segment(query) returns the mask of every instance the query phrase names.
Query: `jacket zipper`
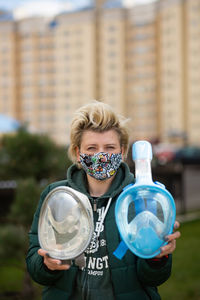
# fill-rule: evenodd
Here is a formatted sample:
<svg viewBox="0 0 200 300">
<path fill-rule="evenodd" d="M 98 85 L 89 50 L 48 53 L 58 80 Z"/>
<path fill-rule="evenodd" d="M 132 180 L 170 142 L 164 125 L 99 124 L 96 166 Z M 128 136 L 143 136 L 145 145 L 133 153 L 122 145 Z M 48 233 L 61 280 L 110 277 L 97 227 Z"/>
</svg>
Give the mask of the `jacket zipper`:
<svg viewBox="0 0 200 300">
<path fill-rule="evenodd" d="M 93 211 L 95 211 L 96 213 L 97 209 L 97 199 L 93 199 Z"/>
</svg>

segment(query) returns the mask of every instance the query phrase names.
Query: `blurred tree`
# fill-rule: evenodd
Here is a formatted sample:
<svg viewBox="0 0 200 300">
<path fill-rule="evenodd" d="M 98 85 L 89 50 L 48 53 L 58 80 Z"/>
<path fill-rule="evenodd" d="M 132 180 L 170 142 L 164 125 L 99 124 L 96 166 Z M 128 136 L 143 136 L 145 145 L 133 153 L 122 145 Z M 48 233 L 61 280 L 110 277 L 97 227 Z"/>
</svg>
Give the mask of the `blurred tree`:
<svg viewBox="0 0 200 300">
<path fill-rule="evenodd" d="M 9 212 L 3 219 L 3 223 L 0 229 L 0 266 L 12 269 L 13 265 L 24 272 L 24 279 L 22 289 L 17 296 L 20 300 L 34 299 L 35 291 L 35 287 L 28 274 L 26 268 L 25 260 L 28 244 L 28 232 L 30 228 L 35 210 L 42 190 L 49 182 L 65 178 L 67 169 L 71 163 L 67 155 L 67 147 L 58 146 L 47 136 L 28 133 L 25 129 L 21 129 L 14 135 L 7 135 L 2 138 L 0 142 L 0 180 L 15 180 L 17 184 L 15 195 L 10 207 Z M 12 291 L 11 282 L 9 282 L 9 291 Z M 6 199 L 1 200 L 6 201 Z"/>
<path fill-rule="evenodd" d="M 6 135 L 2 138 L 0 146 L 0 178 L 5 180 L 12 179 L 32 177 L 38 180 L 45 179 L 55 180 L 59 179 L 63 179 L 66 175 L 66 169 L 71 163 L 67 155 L 67 147 L 57 145 L 49 138 L 45 135 L 31 134 L 23 128 L 14 135 Z"/>
<path fill-rule="evenodd" d="M 29 178 L 25 179 L 22 179 L 17 181 L 17 188 L 15 198 L 10 208 L 10 212 L 8 216 L 8 222 L 14 224 L 18 225 L 22 225 L 25 229 L 25 230 L 29 230 L 31 223 L 32 223 L 33 215 L 36 209 L 37 204 L 39 200 L 40 194 L 43 188 L 42 186 L 38 184 L 34 178 Z"/>
<path fill-rule="evenodd" d="M 20 267 L 23 257 L 24 253 L 24 249 L 25 249 L 27 245 L 27 241 L 25 241 L 26 231 L 25 233 L 25 228 L 21 225 L 15 226 L 17 225 L 11 224 L 7 224 L 0 227 L 0 253 L 1 261 L 0 265 L 4 265 L 5 261 L 7 266 L 7 259 L 10 258 L 13 265 L 13 257 L 15 258 L 15 262 L 16 264 L 19 260 L 20 262 Z"/>
<path fill-rule="evenodd" d="M 34 299 L 35 292 L 36 292 L 31 280 L 27 272 L 25 262 L 25 258 L 28 247 L 28 233 L 32 221 L 33 215 L 35 211 L 41 191 L 44 188 L 33 178 L 28 178 L 26 179 L 22 179 L 17 181 L 17 186 L 16 195 L 14 200 L 11 205 L 10 209 L 10 213 L 8 214 L 7 219 L 3 226 L 1 226 L 0 231 L 0 267 L 6 265 L 7 268 L 15 266 L 16 270 L 17 269 L 23 270 L 24 274 L 24 278 L 21 293 L 18 292 L 20 299 Z"/>
</svg>

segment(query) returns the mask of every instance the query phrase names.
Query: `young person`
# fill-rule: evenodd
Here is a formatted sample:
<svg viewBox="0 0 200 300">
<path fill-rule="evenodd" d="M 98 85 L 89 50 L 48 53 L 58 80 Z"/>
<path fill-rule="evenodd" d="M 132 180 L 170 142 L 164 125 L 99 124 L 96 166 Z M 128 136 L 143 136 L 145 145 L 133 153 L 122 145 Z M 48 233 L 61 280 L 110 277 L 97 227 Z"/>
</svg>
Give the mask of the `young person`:
<svg viewBox="0 0 200 300">
<path fill-rule="evenodd" d="M 176 239 L 180 237 L 180 232 L 176 231 L 168 236 L 168 244 L 163 247 L 161 253 L 154 259 L 143 259 L 136 256 L 129 250 L 120 261 L 113 254 L 120 242 L 120 236 L 115 221 L 114 210 L 117 197 L 127 185 L 134 182 L 134 177 L 124 160 L 127 154 L 129 141 L 126 120 L 115 113 L 108 105 L 96 101 L 79 109 L 72 120 L 69 153 L 74 164 L 67 170 L 67 180 L 51 184 L 43 191 L 33 222 L 29 235 L 30 239 L 30 245 L 26 259 L 28 271 L 33 279 L 40 284 L 45 286 L 42 300 L 84 300 L 100 300 L 104 299 L 111 300 L 145 300 L 149 299 L 156 300 L 160 298 L 156 287 L 165 282 L 170 276 L 172 264 L 172 253 L 176 247 Z M 47 194 L 55 188 L 63 185 L 68 186 L 86 195 L 89 199 L 93 208 L 94 220 L 94 233 L 90 245 L 85 251 L 86 261 L 86 268 L 80 269 L 75 265 L 61 264 L 60 260 L 51 258 L 46 251 L 40 248 L 38 237 L 38 222 L 41 206 Z M 99 239 L 95 239 L 99 226 L 101 222 Z M 106 209 L 107 213 L 103 223 L 101 218 Z M 175 222 L 175 230 L 180 226 Z"/>
</svg>

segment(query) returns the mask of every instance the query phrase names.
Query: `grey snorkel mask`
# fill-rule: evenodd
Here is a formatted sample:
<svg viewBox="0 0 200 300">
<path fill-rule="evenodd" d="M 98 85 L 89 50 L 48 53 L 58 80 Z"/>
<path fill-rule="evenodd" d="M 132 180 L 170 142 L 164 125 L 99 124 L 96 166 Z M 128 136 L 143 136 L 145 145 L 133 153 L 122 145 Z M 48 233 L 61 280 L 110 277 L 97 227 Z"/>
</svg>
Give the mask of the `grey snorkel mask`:
<svg viewBox="0 0 200 300">
<path fill-rule="evenodd" d="M 69 187 L 63 186 L 59 186 L 51 191 L 46 197 L 42 205 L 39 218 L 38 231 L 40 247 L 47 251 L 50 257 L 61 260 L 64 263 L 70 263 L 74 259 L 76 264 L 83 268 L 85 264 L 84 253 L 90 242 L 94 231 L 93 214 L 91 205 L 87 196 Z"/>
</svg>

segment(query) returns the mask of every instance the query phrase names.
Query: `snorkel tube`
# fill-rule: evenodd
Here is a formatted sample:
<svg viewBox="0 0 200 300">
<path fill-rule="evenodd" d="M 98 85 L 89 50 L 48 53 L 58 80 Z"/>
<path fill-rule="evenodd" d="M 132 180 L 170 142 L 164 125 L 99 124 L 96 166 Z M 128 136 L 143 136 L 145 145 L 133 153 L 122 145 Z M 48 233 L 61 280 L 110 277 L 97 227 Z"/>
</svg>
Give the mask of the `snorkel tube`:
<svg viewBox="0 0 200 300">
<path fill-rule="evenodd" d="M 122 240 L 117 249 L 115 250 L 114 254 L 119 260 L 123 257 L 128 249 L 138 256 L 145 259 L 154 257 L 160 253 L 160 248 L 166 244 L 166 236 L 172 233 L 176 215 L 176 209 L 174 200 L 172 196 L 161 183 L 155 182 L 155 184 L 152 180 L 151 162 L 152 158 L 152 148 L 150 143 L 146 141 L 137 141 L 132 148 L 132 156 L 135 163 L 135 172 L 136 180 L 135 184 L 128 185 L 119 196 L 116 203 L 115 212 L 115 217 L 118 229 Z"/>
</svg>

